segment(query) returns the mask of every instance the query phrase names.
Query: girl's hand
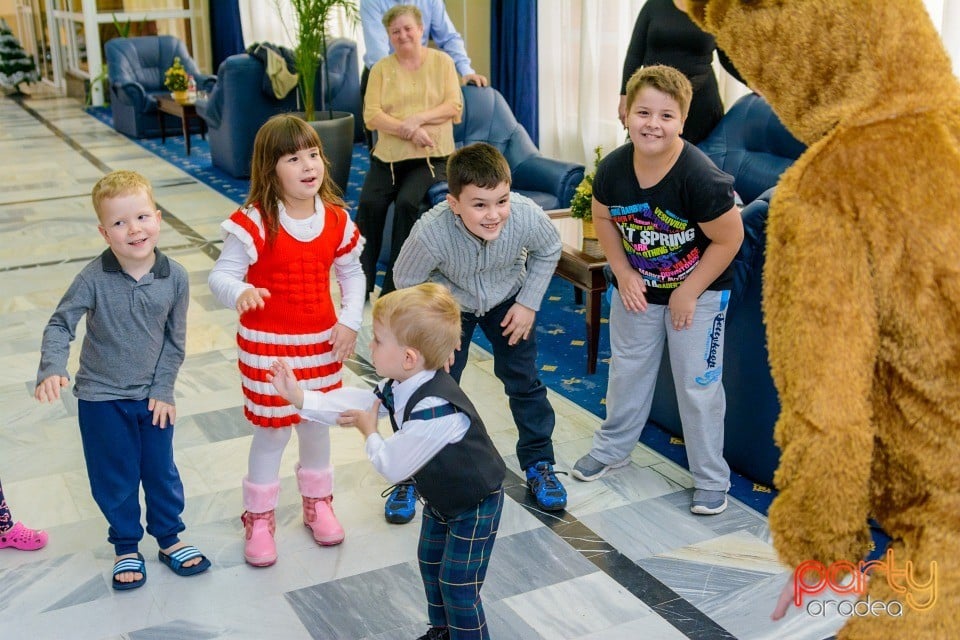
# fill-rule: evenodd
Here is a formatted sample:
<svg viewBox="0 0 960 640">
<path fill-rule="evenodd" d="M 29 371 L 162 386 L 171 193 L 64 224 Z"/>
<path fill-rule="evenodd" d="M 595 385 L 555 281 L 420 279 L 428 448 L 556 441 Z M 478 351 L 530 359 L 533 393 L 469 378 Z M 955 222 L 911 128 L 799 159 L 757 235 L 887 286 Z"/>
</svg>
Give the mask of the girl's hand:
<svg viewBox="0 0 960 640">
<path fill-rule="evenodd" d="M 454 351 L 450 353 L 450 354 L 447 360 L 444 364 L 444 372 L 449 373 L 455 362 L 457 354 L 461 349 L 462 345 L 462 341 L 457 343 L 457 345 Z"/>
<path fill-rule="evenodd" d="M 621 274 L 616 274 L 618 286 L 618 290 L 621 300 L 628 311 L 636 313 L 641 313 L 646 311 L 647 307 L 647 302 L 645 297 L 646 287 L 642 277 L 637 271 L 631 269 Z"/>
<path fill-rule="evenodd" d="M 339 323 L 332 328 L 330 342 L 333 346 L 334 356 L 340 362 L 352 355 L 355 349 L 357 332 Z"/>
<path fill-rule="evenodd" d="M 668 307 L 670 313 L 672 325 L 675 330 L 681 330 L 688 329 L 692 326 L 697 302 L 697 297 L 689 294 L 682 285 L 674 290 L 670 296 Z"/>
<path fill-rule="evenodd" d="M 65 377 L 57 375 L 51 375 L 40 383 L 36 388 L 34 395 L 37 400 L 41 402 L 52 402 L 60 397 L 60 389 L 68 386 L 69 380 Z"/>
<path fill-rule="evenodd" d="M 338 419 L 338 424 L 344 427 L 355 427 L 363 434 L 365 438 L 377 432 L 377 426 L 379 418 L 380 399 L 376 398 L 370 408 L 366 410 L 358 409 L 349 410 L 342 413 Z"/>
<path fill-rule="evenodd" d="M 267 381 L 271 383 L 277 391 L 281 397 L 298 409 L 302 409 L 304 393 L 300 387 L 293 371 L 289 364 L 284 361 L 276 360 L 271 366 L 269 372 L 266 376 Z"/>
<path fill-rule="evenodd" d="M 265 306 L 265 301 L 271 295 L 268 289 L 264 288 L 251 288 L 244 291 L 237 299 L 236 308 L 238 314 L 242 314 L 248 311 L 256 309 L 263 309 Z"/>
<path fill-rule="evenodd" d="M 161 429 L 165 429 L 168 425 L 173 427 L 176 417 L 176 406 L 150 397 L 148 404 L 148 409 L 153 413 L 152 424 L 159 427 Z"/>
</svg>

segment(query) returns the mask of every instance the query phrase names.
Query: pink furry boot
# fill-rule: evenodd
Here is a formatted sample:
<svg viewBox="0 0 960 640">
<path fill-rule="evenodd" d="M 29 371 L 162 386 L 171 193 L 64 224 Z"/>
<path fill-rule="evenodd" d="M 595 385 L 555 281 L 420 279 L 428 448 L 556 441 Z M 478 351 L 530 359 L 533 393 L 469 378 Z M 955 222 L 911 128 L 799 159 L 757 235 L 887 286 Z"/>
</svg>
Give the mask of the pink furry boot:
<svg viewBox="0 0 960 640">
<path fill-rule="evenodd" d="M 278 502 L 280 481 L 264 485 L 251 483 L 245 476 L 242 485 L 244 511 L 241 518 L 245 528 L 245 538 L 244 555 L 246 562 L 253 566 L 260 567 L 270 566 L 276 562 L 277 554 L 274 538 L 275 528 L 275 509 Z"/>
<path fill-rule="evenodd" d="M 345 534 L 332 509 L 332 494 L 333 472 L 332 468 L 322 471 L 306 469 L 297 464 L 295 468 L 299 488 L 302 495 L 303 507 L 303 522 L 312 532 L 314 538 L 317 543 L 324 546 L 331 546 L 339 544 L 344 540 Z"/>
</svg>

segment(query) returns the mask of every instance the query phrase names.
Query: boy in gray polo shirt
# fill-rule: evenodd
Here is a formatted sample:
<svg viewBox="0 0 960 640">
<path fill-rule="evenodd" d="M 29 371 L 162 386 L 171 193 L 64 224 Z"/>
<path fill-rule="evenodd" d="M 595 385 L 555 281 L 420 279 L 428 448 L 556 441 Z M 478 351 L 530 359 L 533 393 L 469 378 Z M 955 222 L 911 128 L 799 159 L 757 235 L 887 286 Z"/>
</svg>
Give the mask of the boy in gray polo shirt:
<svg viewBox="0 0 960 640">
<path fill-rule="evenodd" d="M 161 214 L 154 202 L 151 184 L 143 176 L 131 171 L 115 171 L 101 178 L 93 188 L 92 199 L 99 221 L 98 229 L 109 247 L 76 276 L 44 330 L 35 399 L 53 403 L 68 384 L 67 360 L 77 324 L 86 315 L 86 330 L 74 385 L 83 450 L 93 497 L 110 525 L 108 539 L 116 552 L 112 588 L 125 591 L 144 585 L 147 569 L 137 547 L 144 533 L 140 520 L 139 486 L 142 482 L 145 496 L 147 531 L 158 540 L 160 561 L 180 576 L 196 575 L 210 567 L 210 562 L 197 549 L 178 540 L 185 527 L 180 517 L 184 504 L 183 486 L 173 459 L 174 382 L 185 355 L 186 316 L 189 299 L 187 270 L 157 250 Z"/>
<path fill-rule="evenodd" d="M 463 147 L 449 157 L 447 175 L 449 192 L 445 201 L 420 217 L 403 246 L 393 269 L 397 289 L 431 281 L 447 286 L 462 307 L 462 340 L 449 372 L 458 383 L 465 366 L 473 333 L 478 325 L 492 344 L 495 374 L 503 383 L 519 436 L 516 450 L 521 468 L 525 471 L 528 489 L 542 510 L 557 511 L 565 509 L 568 495 L 555 475 L 552 436 L 556 417 L 547 397 L 547 390 L 538 376 L 535 319 L 561 254 L 562 245 L 557 230 L 539 205 L 522 195 L 510 192 L 511 176 L 507 161 L 496 148 L 483 142 Z"/>
</svg>

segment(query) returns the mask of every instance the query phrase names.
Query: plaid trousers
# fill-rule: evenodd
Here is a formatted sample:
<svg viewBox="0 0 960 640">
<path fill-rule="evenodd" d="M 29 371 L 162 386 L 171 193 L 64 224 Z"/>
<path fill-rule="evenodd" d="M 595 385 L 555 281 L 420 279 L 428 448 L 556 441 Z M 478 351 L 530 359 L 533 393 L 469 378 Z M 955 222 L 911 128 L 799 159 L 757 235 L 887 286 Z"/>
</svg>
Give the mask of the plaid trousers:
<svg viewBox="0 0 960 640">
<path fill-rule="evenodd" d="M 428 505 L 424 507 L 418 552 L 418 561 L 428 604 L 428 618 L 431 626 L 448 628 L 452 640 L 489 640 L 489 634 L 481 602 L 480 594 L 499 524 L 504 498 L 503 488 L 498 488 L 474 508 L 453 518 L 445 519 Z"/>
</svg>

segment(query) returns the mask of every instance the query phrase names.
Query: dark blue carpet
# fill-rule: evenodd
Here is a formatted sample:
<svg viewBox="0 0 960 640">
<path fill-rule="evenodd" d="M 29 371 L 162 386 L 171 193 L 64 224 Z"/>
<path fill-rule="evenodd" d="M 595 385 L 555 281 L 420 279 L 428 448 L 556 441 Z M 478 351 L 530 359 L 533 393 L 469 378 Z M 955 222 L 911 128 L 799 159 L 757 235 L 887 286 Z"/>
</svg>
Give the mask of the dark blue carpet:
<svg viewBox="0 0 960 640">
<path fill-rule="evenodd" d="M 542 380 L 548 387 L 601 418 L 605 416 L 605 398 L 610 351 L 607 321 L 609 314 L 608 302 L 604 298 L 597 370 L 593 375 L 586 375 L 586 340 L 585 307 L 574 303 L 573 285 L 555 277 L 548 290 L 538 318 L 537 337 L 539 344 L 539 361 Z M 161 143 L 159 139 L 132 139 L 138 144 L 238 203 L 243 203 L 249 188 L 249 181 L 233 178 L 212 165 L 208 143 L 195 134 L 191 139 L 191 155 L 187 157 L 182 135 L 178 131 Z M 643 430 L 641 441 L 668 458 L 686 468 L 687 461 L 682 441 L 652 423 Z M 775 492 L 768 487 L 756 484 L 741 475 L 733 474 L 730 494 L 765 515 Z M 366 147 L 360 142 L 354 146 L 349 183 L 344 197 L 354 214 L 360 189 L 369 164 Z M 108 107 L 92 107 L 87 112 L 112 127 L 112 118 Z M 478 330 L 473 341 L 490 352 L 492 346 Z"/>
</svg>

